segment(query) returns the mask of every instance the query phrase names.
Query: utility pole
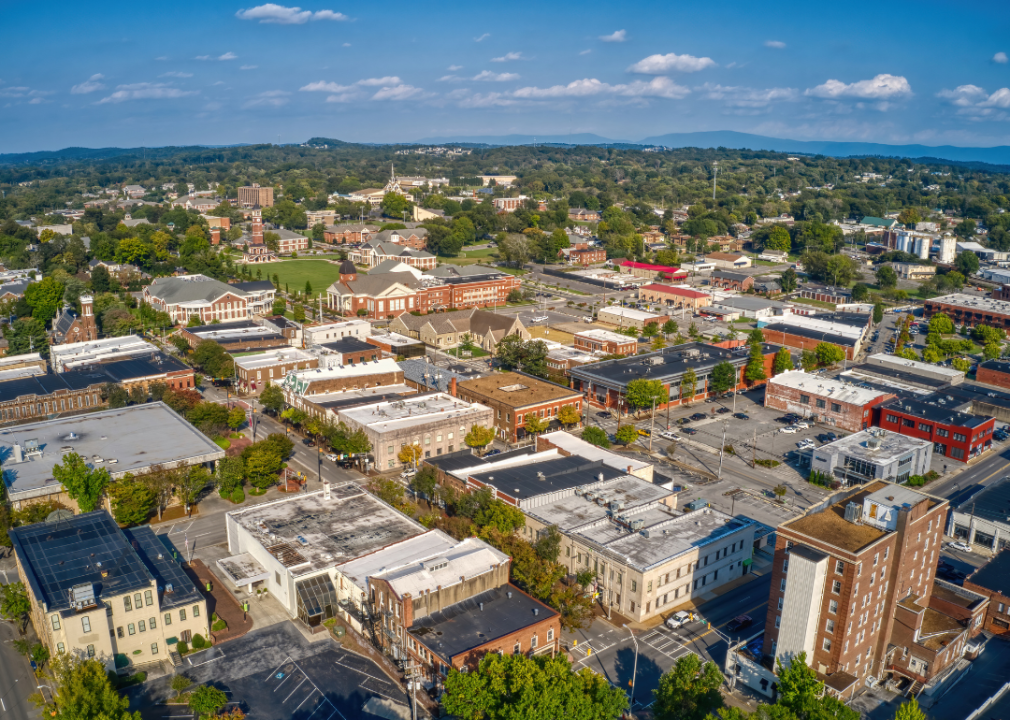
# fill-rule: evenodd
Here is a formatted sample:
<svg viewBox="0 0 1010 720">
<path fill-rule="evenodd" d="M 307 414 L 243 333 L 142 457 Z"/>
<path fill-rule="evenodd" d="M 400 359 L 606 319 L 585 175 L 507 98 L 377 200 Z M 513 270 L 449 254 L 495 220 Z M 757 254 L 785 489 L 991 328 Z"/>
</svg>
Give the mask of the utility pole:
<svg viewBox="0 0 1010 720">
<path fill-rule="evenodd" d="M 655 429 L 655 417 L 656 399 L 654 396 L 653 400 L 653 404 L 651 416 L 650 435 L 649 449 L 650 455 L 652 452 L 653 436 Z"/>
<path fill-rule="evenodd" d="M 714 173 L 713 176 L 713 190 L 712 199 L 715 200 L 716 198 L 717 175 L 718 171 L 718 161 L 714 161 L 713 166 Z"/>
<path fill-rule="evenodd" d="M 726 429 L 726 421 L 723 422 L 723 427 L 722 444 L 720 448 L 720 460 L 718 474 L 718 478 L 721 480 L 722 469 L 725 449 Z"/>
<path fill-rule="evenodd" d="M 624 627 L 628 629 L 635 646 L 635 658 L 633 668 L 633 675 L 631 681 L 631 696 L 630 709 L 633 711 L 635 700 L 635 687 L 637 672 L 638 646 L 637 639 L 632 629 L 625 624 Z"/>
<path fill-rule="evenodd" d="M 755 428 L 752 443 L 752 468 L 756 466 L 756 430 Z"/>
</svg>

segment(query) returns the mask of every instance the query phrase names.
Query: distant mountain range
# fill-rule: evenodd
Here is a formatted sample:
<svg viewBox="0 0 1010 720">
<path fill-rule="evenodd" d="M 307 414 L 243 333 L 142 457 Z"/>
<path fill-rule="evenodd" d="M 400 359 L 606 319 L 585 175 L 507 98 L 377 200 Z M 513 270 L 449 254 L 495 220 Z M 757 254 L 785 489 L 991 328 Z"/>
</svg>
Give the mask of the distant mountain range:
<svg viewBox="0 0 1010 720">
<path fill-rule="evenodd" d="M 315 137 L 305 143 L 316 147 L 415 145 L 454 145 L 484 147 L 540 144 L 563 146 L 577 146 L 584 145 L 623 148 L 637 148 L 661 146 L 671 148 L 720 148 L 832 156 L 837 157 L 876 156 L 910 158 L 916 160 L 986 166 L 990 169 L 1010 170 L 1010 145 L 985 148 L 949 146 L 900 145 L 860 142 L 807 141 L 784 139 L 730 131 L 709 131 L 651 136 L 635 141 L 608 138 L 590 133 L 563 135 L 504 135 L 431 137 L 405 143 L 350 143 L 336 139 Z M 181 152 L 240 146 L 234 145 L 142 148 L 70 148 L 54 151 L 0 154 L 0 166 L 22 166 L 45 165 L 70 161 L 102 160 L 122 156 L 162 158 Z"/>
<path fill-rule="evenodd" d="M 962 163 L 983 163 L 995 165 L 1010 165 L 1010 146 L 983 148 L 948 146 L 900 145 L 860 142 L 804 141 L 776 138 L 732 131 L 710 131 L 708 132 L 674 133 L 647 137 L 637 141 L 607 138 L 593 134 L 555 135 L 536 136 L 520 135 L 425 138 L 416 142 L 420 144 L 445 144 L 449 143 L 495 145 L 526 145 L 535 143 L 566 145 L 588 145 L 621 147 L 636 146 L 663 146 L 671 148 L 683 147 L 745 149 L 839 157 L 864 156 L 882 156 L 947 160 Z"/>
</svg>

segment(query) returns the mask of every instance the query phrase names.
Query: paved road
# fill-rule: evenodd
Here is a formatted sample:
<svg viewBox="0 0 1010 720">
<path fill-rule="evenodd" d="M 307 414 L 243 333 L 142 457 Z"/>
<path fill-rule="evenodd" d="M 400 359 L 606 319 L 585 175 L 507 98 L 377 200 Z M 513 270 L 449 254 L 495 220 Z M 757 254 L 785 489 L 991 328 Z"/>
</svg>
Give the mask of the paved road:
<svg viewBox="0 0 1010 720">
<path fill-rule="evenodd" d="M 37 691 L 37 683 L 26 658 L 16 651 L 12 643 L 20 637 L 14 624 L 5 622 L 0 624 L 0 681 L 0 717 L 4 720 L 34 720 L 40 717 L 40 712 L 27 698 Z M 51 697 L 51 693 L 45 689 L 46 697 Z"/>
</svg>

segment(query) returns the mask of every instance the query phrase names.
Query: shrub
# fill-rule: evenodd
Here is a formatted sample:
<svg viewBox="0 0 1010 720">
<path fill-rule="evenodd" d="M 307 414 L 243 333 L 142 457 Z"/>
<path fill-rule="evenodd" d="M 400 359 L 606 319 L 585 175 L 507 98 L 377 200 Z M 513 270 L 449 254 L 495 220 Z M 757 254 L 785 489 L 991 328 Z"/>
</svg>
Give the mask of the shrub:
<svg viewBox="0 0 1010 720">
<path fill-rule="evenodd" d="M 212 631 L 217 632 L 227 629 L 227 623 L 223 620 L 219 619 L 213 623 L 212 628 L 211 626 Z"/>
<path fill-rule="evenodd" d="M 192 639 L 192 645 L 194 649 L 201 649 L 207 646 L 207 642 L 204 637 L 200 634 L 195 634 Z"/>
<path fill-rule="evenodd" d="M 764 467 L 772 468 L 776 467 L 781 464 L 779 461 L 771 459 L 758 459 L 754 461 L 756 465 Z"/>
<path fill-rule="evenodd" d="M 245 494 L 242 487 L 236 487 L 232 492 L 229 499 L 234 503 L 237 504 L 244 502 L 245 498 Z"/>
<path fill-rule="evenodd" d="M 189 652 L 189 648 L 185 642 L 181 641 L 177 643 L 176 648 L 180 655 L 184 655 Z"/>
</svg>

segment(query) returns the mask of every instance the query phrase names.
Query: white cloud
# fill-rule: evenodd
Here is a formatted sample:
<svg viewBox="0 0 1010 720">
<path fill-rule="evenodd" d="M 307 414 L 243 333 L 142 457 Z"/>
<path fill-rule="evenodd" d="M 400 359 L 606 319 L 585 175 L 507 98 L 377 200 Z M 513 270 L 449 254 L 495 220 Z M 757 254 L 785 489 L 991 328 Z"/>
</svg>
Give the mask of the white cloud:
<svg viewBox="0 0 1010 720">
<path fill-rule="evenodd" d="M 599 36 L 599 40 L 606 42 L 625 42 L 627 38 L 626 30 L 622 29 L 614 32 L 608 35 Z"/>
<path fill-rule="evenodd" d="M 579 53 L 580 56 L 582 56 L 590 54 L 592 51 L 591 49 L 587 49 L 580 52 Z"/>
<path fill-rule="evenodd" d="M 189 78 L 193 76 L 191 73 L 188 73 L 176 71 L 171 71 L 162 74 L 159 77 Z"/>
<path fill-rule="evenodd" d="M 157 61 L 166 61 L 170 58 L 167 56 L 161 56 L 154 59 Z"/>
<path fill-rule="evenodd" d="M 370 78 L 357 81 L 356 85 L 365 86 L 390 86 L 402 84 L 402 80 L 396 76 L 386 76 L 388 77 L 376 78 Z"/>
<path fill-rule="evenodd" d="M 471 94 L 469 90 L 459 90 L 449 94 L 450 98 L 458 101 L 458 105 L 463 108 L 475 108 L 500 107 L 516 105 L 518 102 L 506 94 L 497 92 L 493 92 L 484 94 L 479 93 Z"/>
<path fill-rule="evenodd" d="M 23 97 L 31 88 L 20 86 L 11 86 L 9 87 L 0 88 L 0 97 Z"/>
<path fill-rule="evenodd" d="M 253 8 L 239 10 L 236 14 L 237 18 L 245 20 L 255 20 L 262 24 L 281 24 L 285 25 L 298 24 L 303 24 L 310 21 L 326 20 L 345 21 L 349 19 L 346 15 L 330 10 L 322 10 L 315 12 L 303 10 L 299 7 L 288 7 L 272 3 L 267 3 Z"/>
<path fill-rule="evenodd" d="M 240 70 L 246 71 L 251 70 L 257 69 L 259 67 L 255 65 L 244 65 L 240 67 Z"/>
<path fill-rule="evenodd" d="M 786 43 L 782 41 L 774 40 L 768 40 L 763 44 L 767 47 L 777 49 L 783 49 L 786 47 Z"/>
<path fill-rule="evenodd" d="M 463 66 L 459 65 L 451 65 L 446 69 L 452 72 L 454 72 L 463 69 Z"/>
<path fill-rule="evenodd" d="M 1008 55 L 1004 52 L 1000 51 L 1000 52 L 995 53 L 991 60 L 992 62 L 1002 64 L 1008 64 Z"/>
<path fill-rule="evenodd" d="M 492 58 L 491 62 L 505 62 L 519 60 L 523 59 L 522 52 L 510 52 L 505 55 L 497 58 Z"/>
<path fill-rule="evenodd" d="M 454 74 L 448 74 L 443 76 L 438 79 L 439 82 L 459 82 L 464 79 Z"/>
<path fill-rule="evenodd" d="M 316 82 L 310 83 L 300 88 L 300 91 L 315 92 L 343 92 L 351 89 L 354 86 L 343 86 L 336 83 L 323 81 L 318 81 Z"/>
<path fill-rule="evenodd" d="M 848 84 L 834 79 L 830 79 L 821 85 L 806 90 L 805 95 L 830 99 L 848 97 L 855 98 L 881 100 L 904 97 L 913 94 L 906 77 L 887 74 L 879 74 L 873 78 Z"/>
<path fill-rule="evenodd" d="M 655 54 L 645 58 L 629 67 L 628 72 L 658 75 L 672 71 L 687 72 L 696 72 L 717 64 L 709 57 L 697 57 L 690 55 L 678 55 L 674 53 L 664 54 Z"/>
<path fill-rule="evenodd" d="M 474 38 L 474 42 L 480 43 L 481 42 L 489 37 L 490 37 L 490 33 L 486 33 Z"/>
<path fill-rule="evenodd" d="M 485 70 L 472 78 L 472 80 L 477 81 L 503 82 L 515 80 L 519 79 L 520 75 L 515 73 L 495 73 L 491 71 Z"/>
<path fill-rule="evenodd" d="M 400 84 L 390 87 L 383 87 L 372 96 L 371 100 L 381 100 L 400 101 L 415 98 L 424 94 L 423 89 L 412 86 L 408 84 Z"/>
<path fill-rule="evenodd" d="M 217 57 L 207 55 L 198 56 L 194 59 L 198 60 L 205 61 L 217 60 L 215 61 L 227 61 L 237 59 L 238 56 L 233 53 L 229 51 Z"/>
<path fill-rule="evenodd" d="M 99 81 L 104 79 L 104 75 L 98 73 L 93 75 L 86 81 L 76 85 L 71 88 L 71 94 L 87 94 L 95 91 L 104 89 L 105 85 Z"/>
<path fill-rule="evenodd" d="M 987 93 L 983 88 L 969 84 L 960 86 L 952 90 L 944 89 L 937 93 L 938 97 L 949 100 L 953 104 L 960 107 L 968 107 L 973 106 L 982 100 L 987 98 Z"/>
<path fill-rule="evenodd" d="M 342 45 L 342 47 L 349 48 L 347 47 L 352 47 L 352 44 L 348 42 L 344 42 Z"/>
<path fill-rule="evenodd" d="M 173 99 L 198 94 L 194 91 L 186 91 L 161 83 L 137 83 L 117 86 L 116 91 L 111 95 L 101 99 L 97 104 L 118 103 L 134 99 Z"/>
<path fill-rule="evenodd" d="M 49 103 L 51 101 L 42 97 L 35 97 L 29 101 L 29 104 L 37 105 L 38 104 Z"/>
<path fill-rule="evenodd" d="M 531 87 L 521 88 L 512 93 L 513 97 L 525 99 L 544 99 L 603 96 L 607 95 L 638 98 L 653 97 L 672 99 L 681 99 L 690 93 L 690 89 L 678 85 L 667 77 L 656 77 L 649 81 L 636 81 L 626 84 L 611 85 L 594 78 L 590 78 L 574 81 L 566 85 L 558 85 L 546 88 Z"/>
<path fill-rule="evenodd" d="M 795 100 L 799 94 L 797 90 L 792 88 L 753 88 L 738 86 L 727 86 L 706 84 L 696 89 L 704 93 L 704 97 L 707 99 L 724 101 L 728 106 L 754 108 L 765 107 L 774 102 Z"/>
<path fill-rule="evenodd" d="M 242 107 L 247 108 L 262 106 L 280 107 L 288 103 L 290 92 L 279 90 L 271 90 L 262 92 L 251 98 Z"/>
</svg>

